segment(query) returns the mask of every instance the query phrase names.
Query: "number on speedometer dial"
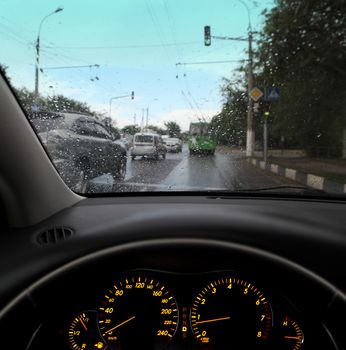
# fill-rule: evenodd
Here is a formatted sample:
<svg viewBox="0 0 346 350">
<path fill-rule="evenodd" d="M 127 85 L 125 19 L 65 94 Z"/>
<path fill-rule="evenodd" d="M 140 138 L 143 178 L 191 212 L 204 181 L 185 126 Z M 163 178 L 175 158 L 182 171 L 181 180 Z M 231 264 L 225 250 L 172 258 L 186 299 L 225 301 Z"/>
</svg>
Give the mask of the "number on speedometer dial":
<svg viewBox="0 0 346 350">
<path fill-rule="evenodd" d="M 206 348 L 221 349 L 254 349 L 263 344 L 268 337 L 272 326 L 272 314 L 270 305 L 267 299 L 261 291 L 253 284 L 236 277 L 222 277 L 210 283 L 198 293 L 194 300 L 191 310 L 191 327 L 196 340 Z"/>
<path fill-rule="evenodd" d="M 137 349 L 141 348 L 156 349 L 163 348 L 171 339 L 175 334 L 178 324 L 178 309 L 177 304 L 173 295 L 164 285 L 152 278 L 140 275 L 131 275 L 116 281 L 111 289 L 106 292 L 98 310 L 98 320 L 100 331 L 104 339 L 112 349 Z"/>
</svg>

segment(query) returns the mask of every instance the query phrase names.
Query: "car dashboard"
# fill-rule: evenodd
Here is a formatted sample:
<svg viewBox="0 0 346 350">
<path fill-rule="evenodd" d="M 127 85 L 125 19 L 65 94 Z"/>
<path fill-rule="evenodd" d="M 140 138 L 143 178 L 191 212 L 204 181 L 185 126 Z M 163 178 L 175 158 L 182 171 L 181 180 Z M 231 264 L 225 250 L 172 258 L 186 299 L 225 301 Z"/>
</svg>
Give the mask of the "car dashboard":
<svg viewBox="0 0 346 350">
<path fill-rule="evenodd" d="M 137 269 L 117 272 L 107 271 L 106 278 L 100 280 L 100 273 L 95 281 L 82 279 L 72 276 L 63 284 L 65 289 L 58 292 L 59 300 L 51 301 L 51 293 L 39 298 L 43 321 L 31 344 L 31 349 L 43 349 L 46 344 L 51 344 L 49 349 L 133 349 L 137 348 L 158 349 L 226 349 L 230 347 L 252 349 L 307 349 L 322 346 L 326 349 L 333 348 L 333 340 L 323 324 L 317 321 L 313 316 L 317 310 L 308 313 L 302 312 L 305 308 L 298 299 L 293 301 L 287 297 L 290 293 L 275 287 L 275 283 L 265 283 L 251 274 L 235 271 L 216 271 L 187 273 L 146 269 Z"/>
<path fill-rule="evenodd" d="M 344 252 L 343 203 L 326 204 L 319 201 L 280 200 L 265 198 L 261 199 L 214 197 L 161 197 L 150 198 L 90 198 L 35 226 L 17 233 L 16 242 L 9 238 L 2 248 L 7 265 L 2 267 L 3 289 L 11 285 L 12 298 L 0 312 L 0 323 L 3 331 L 18 349 L 36 350 L 41 349 L 157 349 L 262 349 L 291 350 L 323 348 L 332 350 L 344 348 L 343 325 L 341 321 L 346 308 L 342 262 Z M 51 227 L 69 227 L 74 234 L 58 242 L 41 241 L 41 234 Z M 17 242 L 23 249 L 15 254 L 8 249 Z M 16 337 L 19 321 L 27 326 L 22 328 L 20 338 Z M 341 219 L 326 223 L 326 218 L 332 215 Z M 11 277 L 17 276 L 15 283 Z"/>
</svg>

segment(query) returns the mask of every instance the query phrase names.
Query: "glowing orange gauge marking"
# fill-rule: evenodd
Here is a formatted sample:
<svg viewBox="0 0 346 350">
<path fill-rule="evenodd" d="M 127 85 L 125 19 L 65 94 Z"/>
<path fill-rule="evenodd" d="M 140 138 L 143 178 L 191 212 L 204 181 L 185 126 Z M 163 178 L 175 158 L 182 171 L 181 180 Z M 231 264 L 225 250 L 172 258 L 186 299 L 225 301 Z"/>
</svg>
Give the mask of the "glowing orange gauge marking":
<svg viewBox="0 0 346 350">
<path fill-rule="evenodd" d="M 214 322 L 223 320 L 227 320 L 231 318 L 229 317 L 224 317 L 222 318 L 211 319 L 207 320 L 201 321 L 196 322 L 196 324 L 200 324 L 205 323 Z"/>
<path fill-rule="evenodd" d="M 132 316 L 132 317 L 126 320 L 112 328 L 107 331 L 103 334 L 103 336 L 108 333 L 125 324 L 134 319 L 137 316 Z"/>
<path fill-rule="evenodd" d="M 82 319 L 81 317 L 80 319 L 79 319 L 81 323 L 86 331 L 88 330 L 85 324 Z"/>
</svg>

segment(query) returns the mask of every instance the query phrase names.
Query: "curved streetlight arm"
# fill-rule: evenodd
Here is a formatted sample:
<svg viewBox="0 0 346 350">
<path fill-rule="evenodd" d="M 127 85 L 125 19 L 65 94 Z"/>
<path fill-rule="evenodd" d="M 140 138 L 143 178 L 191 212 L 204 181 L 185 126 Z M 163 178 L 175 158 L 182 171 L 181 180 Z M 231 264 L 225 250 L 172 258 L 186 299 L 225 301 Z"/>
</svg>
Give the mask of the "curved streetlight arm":
<svg viewBox="0 0 346 350">
<path fill-rule="evenodd" d="M 242 0 L 237 0 L 246 8 L 248 16 L 248 31 L 251 32 L 252 30 L 251 21 L 250 10 L 247 4 Z"/>
<path fill-rule="evenodd" d="M 39 93 L 39 64 L 40 44 L 40 35 L 43 22 L 49 17 L 54 14 L 59 12 L 63 10 L 63 8 L 62 7 L 58 7 L 56 10 L 50 13 L 43 18 L 40 23 L 37 37 L 36 42 L 36 60 L 35 79 L 35 96 L 38 97 Z"/>
<path fill-rule="evenodd" d="M 59 12 L 63 11 L 63 8 L 62 7 L 58 7 L 56 10 L 50 13 L 43 18 L 40 23 L 38 33 L 37 40 L 39 43 L 39 39 L 42 25 L 45 20 L 52 15 Z"/>
</svg>

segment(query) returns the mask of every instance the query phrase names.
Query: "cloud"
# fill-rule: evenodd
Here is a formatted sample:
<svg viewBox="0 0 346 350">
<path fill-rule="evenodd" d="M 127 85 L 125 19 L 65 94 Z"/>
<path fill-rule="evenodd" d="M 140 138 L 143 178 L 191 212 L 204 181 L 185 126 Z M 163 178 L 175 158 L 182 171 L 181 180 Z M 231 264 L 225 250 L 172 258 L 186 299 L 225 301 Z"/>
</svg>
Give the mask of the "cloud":
<svg viewBox="0 0 346 350">
<path fill-rule="evenodd" d="M 120 128 L 124 127 L 124 126 L 133 124 L 134 120 L 133 109 L 127 106 L 117 107 L 112 106 L 112 118 L 114 125 Z M 109 102 L 108 104 L 104 103 L 91 103 L 90 105 L 92 110 L 104 115 L 107 116 L 109 115 Z M 139 122 L 139 118 L 137 121 Z"/>
<path fill-rule="evenodd" d="M 198 110 L 186 109 L 177 109 L 170 111 L 163 114 L 157 119 L 150 122 L 150 123 L 158 126 L 163 127 L 165 122 L 170 121 L 174 121 L 178 123 L 183 131 L 189 131 L 189 126 L 191 122 L 198 122 L 199 118 L 203 120 L 203 116 L 206 121 L 210 121 L 212 117 L 216 115 L 219 111 L 215 109 L 202 109 Z"/>
<path fill-rule="evenodd" d="M 101 103 L 91 103 L 90 106 L 92 110 L 101 114 L 104 114 L 108 116 L 109 112 L 109 104 Z"/>
<path fill-rule="evenodd" d="M 164 128 L 164 123 L 170 121 L 174 121 L 178 123 L 183 131 L 188 131 L 191 122 L 198 122 L 199 119 L 203 120 L 202 115 L 206 121 L 210 121 L 212 117 L 219 113 L 219 110 L 215 109 L 200 109 L 199 111 L 190 109 L 176 109 L 164 113 L 158 116 L 153 116 L 149 115 L 149 124 Z M 120 128 L 134 123 L 134 117 L 133 110 L 125 106 L 117 109 L 116 111 L 112 111 L 112 118 L 116 126 Z M 109 104 L 91 104 L 92 109 L 98 112 L 108 115 L 109 111 Z M 141 123 L 141 113 L 136 113 L 136 122 L 139 126 Z"/>
</svg>

